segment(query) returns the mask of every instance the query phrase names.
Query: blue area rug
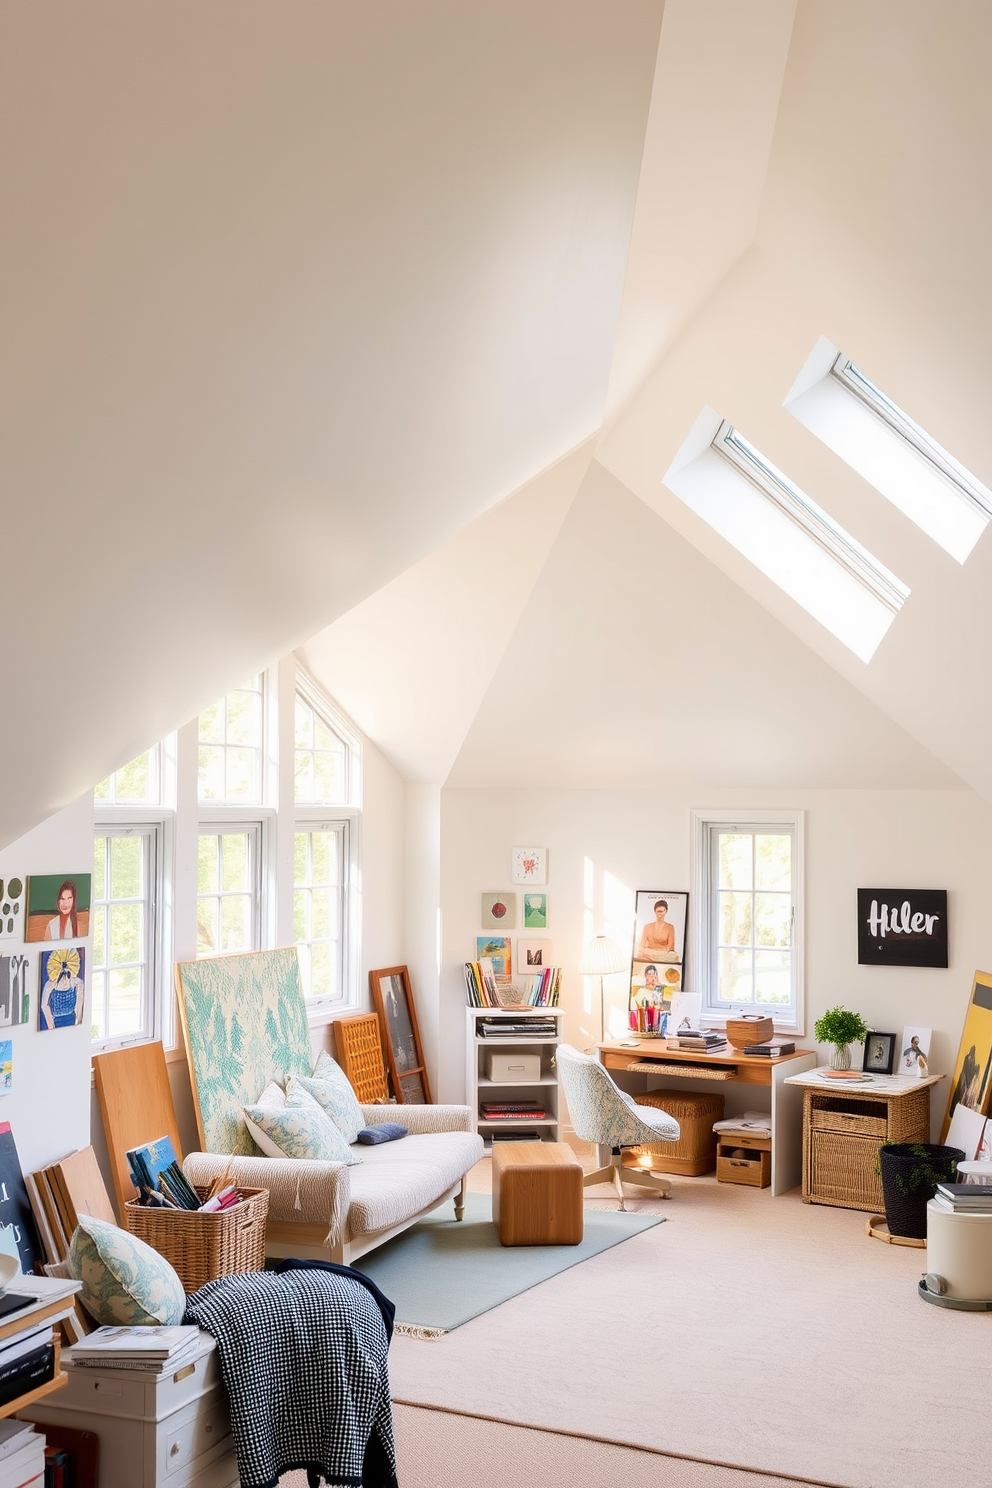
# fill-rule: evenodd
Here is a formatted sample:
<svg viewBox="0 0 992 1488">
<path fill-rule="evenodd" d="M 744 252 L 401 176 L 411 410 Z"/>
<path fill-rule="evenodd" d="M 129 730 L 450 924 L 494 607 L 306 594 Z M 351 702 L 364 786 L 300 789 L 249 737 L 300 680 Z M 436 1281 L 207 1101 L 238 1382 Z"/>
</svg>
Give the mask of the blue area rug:
<svg viewBox="0 0 992 1488">
<path fill-rule="evenodd" d="M 501 1247 L 491 1218 L 491 1195 L 470 1193 L 466 1197 L 465 1218 L 455 1222 L 451 1200 L 400 1236 L 359 1259 L 356 1268 L 367 1274 L 395 1304 L 399 1331 L 431 1335 L 450 1331 L 507 1300 L 663 1221 L 663 1215 L 585 1209 L 583 1242 L 575 1246 Z"/>
</svg>

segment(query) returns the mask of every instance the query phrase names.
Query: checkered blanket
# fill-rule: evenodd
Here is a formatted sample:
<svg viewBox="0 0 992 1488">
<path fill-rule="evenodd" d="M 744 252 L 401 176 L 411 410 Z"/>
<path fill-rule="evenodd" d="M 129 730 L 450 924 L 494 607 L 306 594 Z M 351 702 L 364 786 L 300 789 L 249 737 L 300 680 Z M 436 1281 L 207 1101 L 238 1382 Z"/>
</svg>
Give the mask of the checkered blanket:
<svg viewBox="0 0 992 1488">
<path fill-rule="evenodd" d="M 275 1488 L 282 1473 L 306 1468 L 311 1488 L 318 1488 L 322 1476 L 332 1488 L 397 1488 L 387 1365 L 388 1337 L 386 1317 L 368 1283 L 341 1270 L 318 1268 L 228 1276 L 208 1283 L 188 1299 L 186 1319 L 215 1336 L 228 1395 L 242 1488 Z"/>
</svg>

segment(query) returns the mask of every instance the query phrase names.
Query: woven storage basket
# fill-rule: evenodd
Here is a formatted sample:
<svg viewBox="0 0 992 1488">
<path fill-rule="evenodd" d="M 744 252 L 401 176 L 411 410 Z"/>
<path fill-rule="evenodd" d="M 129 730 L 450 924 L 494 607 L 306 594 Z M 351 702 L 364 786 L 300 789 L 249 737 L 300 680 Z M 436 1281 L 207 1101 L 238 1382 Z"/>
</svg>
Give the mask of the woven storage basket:
<svg viewBox="0 0 992 1488">
<path fill-rule="evenodd" d="M 208 1213 L 143 1206 L 135 1199 L 124 1205 L 125 1228 L 163 1255 L 175 1269 L 188 1295 L 209 1281 L 229 1274 L 262 1271 L 265 1260 L 265 1233 L 268 1205 L 268 1189 L 243 1189 L 241 1202 L 222 1212 Z M 198 1187 L 197 1191 L 202 1200 L 208 1190 Z"/>
<path fill-rule="evenodd" d="M 636 1096 L 636 1104 L 656 1107 L 665 1111 L 680 1124 L 680 1138 L 675 1142 L 662 1142 L 640 1145 L 624 1150 L 623 1161 L 625 1165 L 690 1176 L 696 1176 L 713 1171 L 716 1167 L 717 1138 L 712 1129 L 714 1122 L 723 1119 L 725 1104 L 724 1095 L 674 1090 Z"/>
</svg>

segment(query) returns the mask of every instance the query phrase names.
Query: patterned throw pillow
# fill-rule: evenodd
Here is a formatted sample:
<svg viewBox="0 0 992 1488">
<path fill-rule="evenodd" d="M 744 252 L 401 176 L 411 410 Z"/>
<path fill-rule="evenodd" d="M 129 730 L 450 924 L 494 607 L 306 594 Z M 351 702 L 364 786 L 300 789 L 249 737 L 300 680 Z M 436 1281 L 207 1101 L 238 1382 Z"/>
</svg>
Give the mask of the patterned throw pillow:
<svg viewBox="0 0 992 1488">
<path fill-rule="evenodd" d="M 105 1221 L 80 1215 L 71 1241 L 68 1260 L 73 1277 L 83 1282 L 81 1299 L 88 1312 L 102 1325 L 150 1326 L 180 1324 L 185 1313 L 186 1296 L 178 1274 L 166 1259 L 144 1241 Z"/>
<path fill-rule="evenodd" d="M 282 1109 L 258 1105 L 243 1108 L 246 1124 L 253 1139 L 265 1155 L 298 1159 L 317 1159 L 354 1165 L 362 1162 L 361 1157 L 348 1145 L 339 1129 L 313 1098 L 295 1082 L 290 1082 L 285 1105 Z"/>
<path fill-rule="evenodd" d="M 355 1143 L 359 1131 L 365 1127 L 365 1118 L 350 1083 L 338 1064 L 325 1051 L 321 1051 L 314 1068 L 312 1077 L 293 1077 L 290 1083 L 301 1087 L 314 1097 L 326 1113 L 336 1124 L 349 1144 Z"/>
</svg>

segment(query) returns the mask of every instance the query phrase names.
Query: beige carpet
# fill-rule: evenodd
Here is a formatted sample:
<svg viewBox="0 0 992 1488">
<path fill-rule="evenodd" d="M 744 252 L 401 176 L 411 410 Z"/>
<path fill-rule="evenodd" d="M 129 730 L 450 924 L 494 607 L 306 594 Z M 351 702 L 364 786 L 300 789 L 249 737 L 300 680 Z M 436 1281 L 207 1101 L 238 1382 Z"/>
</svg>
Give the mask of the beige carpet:
<svg viewBox="0 0 992 1488">
<path fill-rule="evenodd" d="M 820 1488 L 807 1481 L 725 1468 L 612 1444 L 602 1443 L 429 1409 L 396 1405 L 394 1416 L 400 1488 L 617 1488 L 630 1484 L 640 1488 Z M 281 1479 L 281 1488 L 306 1488 L 306 1473 L 293 1473 Z"/>
<path fill-rule="evenodd" d="M 396 1400 L 596 1437 L 729 1465 L 864 1488 L 912 1488 L 976 1483 L 975 1464 L 984 1464 L 992 1377 L 992 1315 L 953 1312 L 926 1306 L 915 1296 L 923 1253 L 868 1240 L 862 1213 L 803 1205 L 797 1194 L 771 1199 L 769 1192 L 676 1178 L 676 1196 L 664 1209 L 668 1221 L 431 1342 L 398 1337 L 391 1348 L 391 1384 Z M 534 1488 L 559 1481 L 532 1476 Z M 631 1207 L 659 1202 L 631 1197 Z M 481 1166 L 475 1186 L 486 1185 Z"/>
</svg>

